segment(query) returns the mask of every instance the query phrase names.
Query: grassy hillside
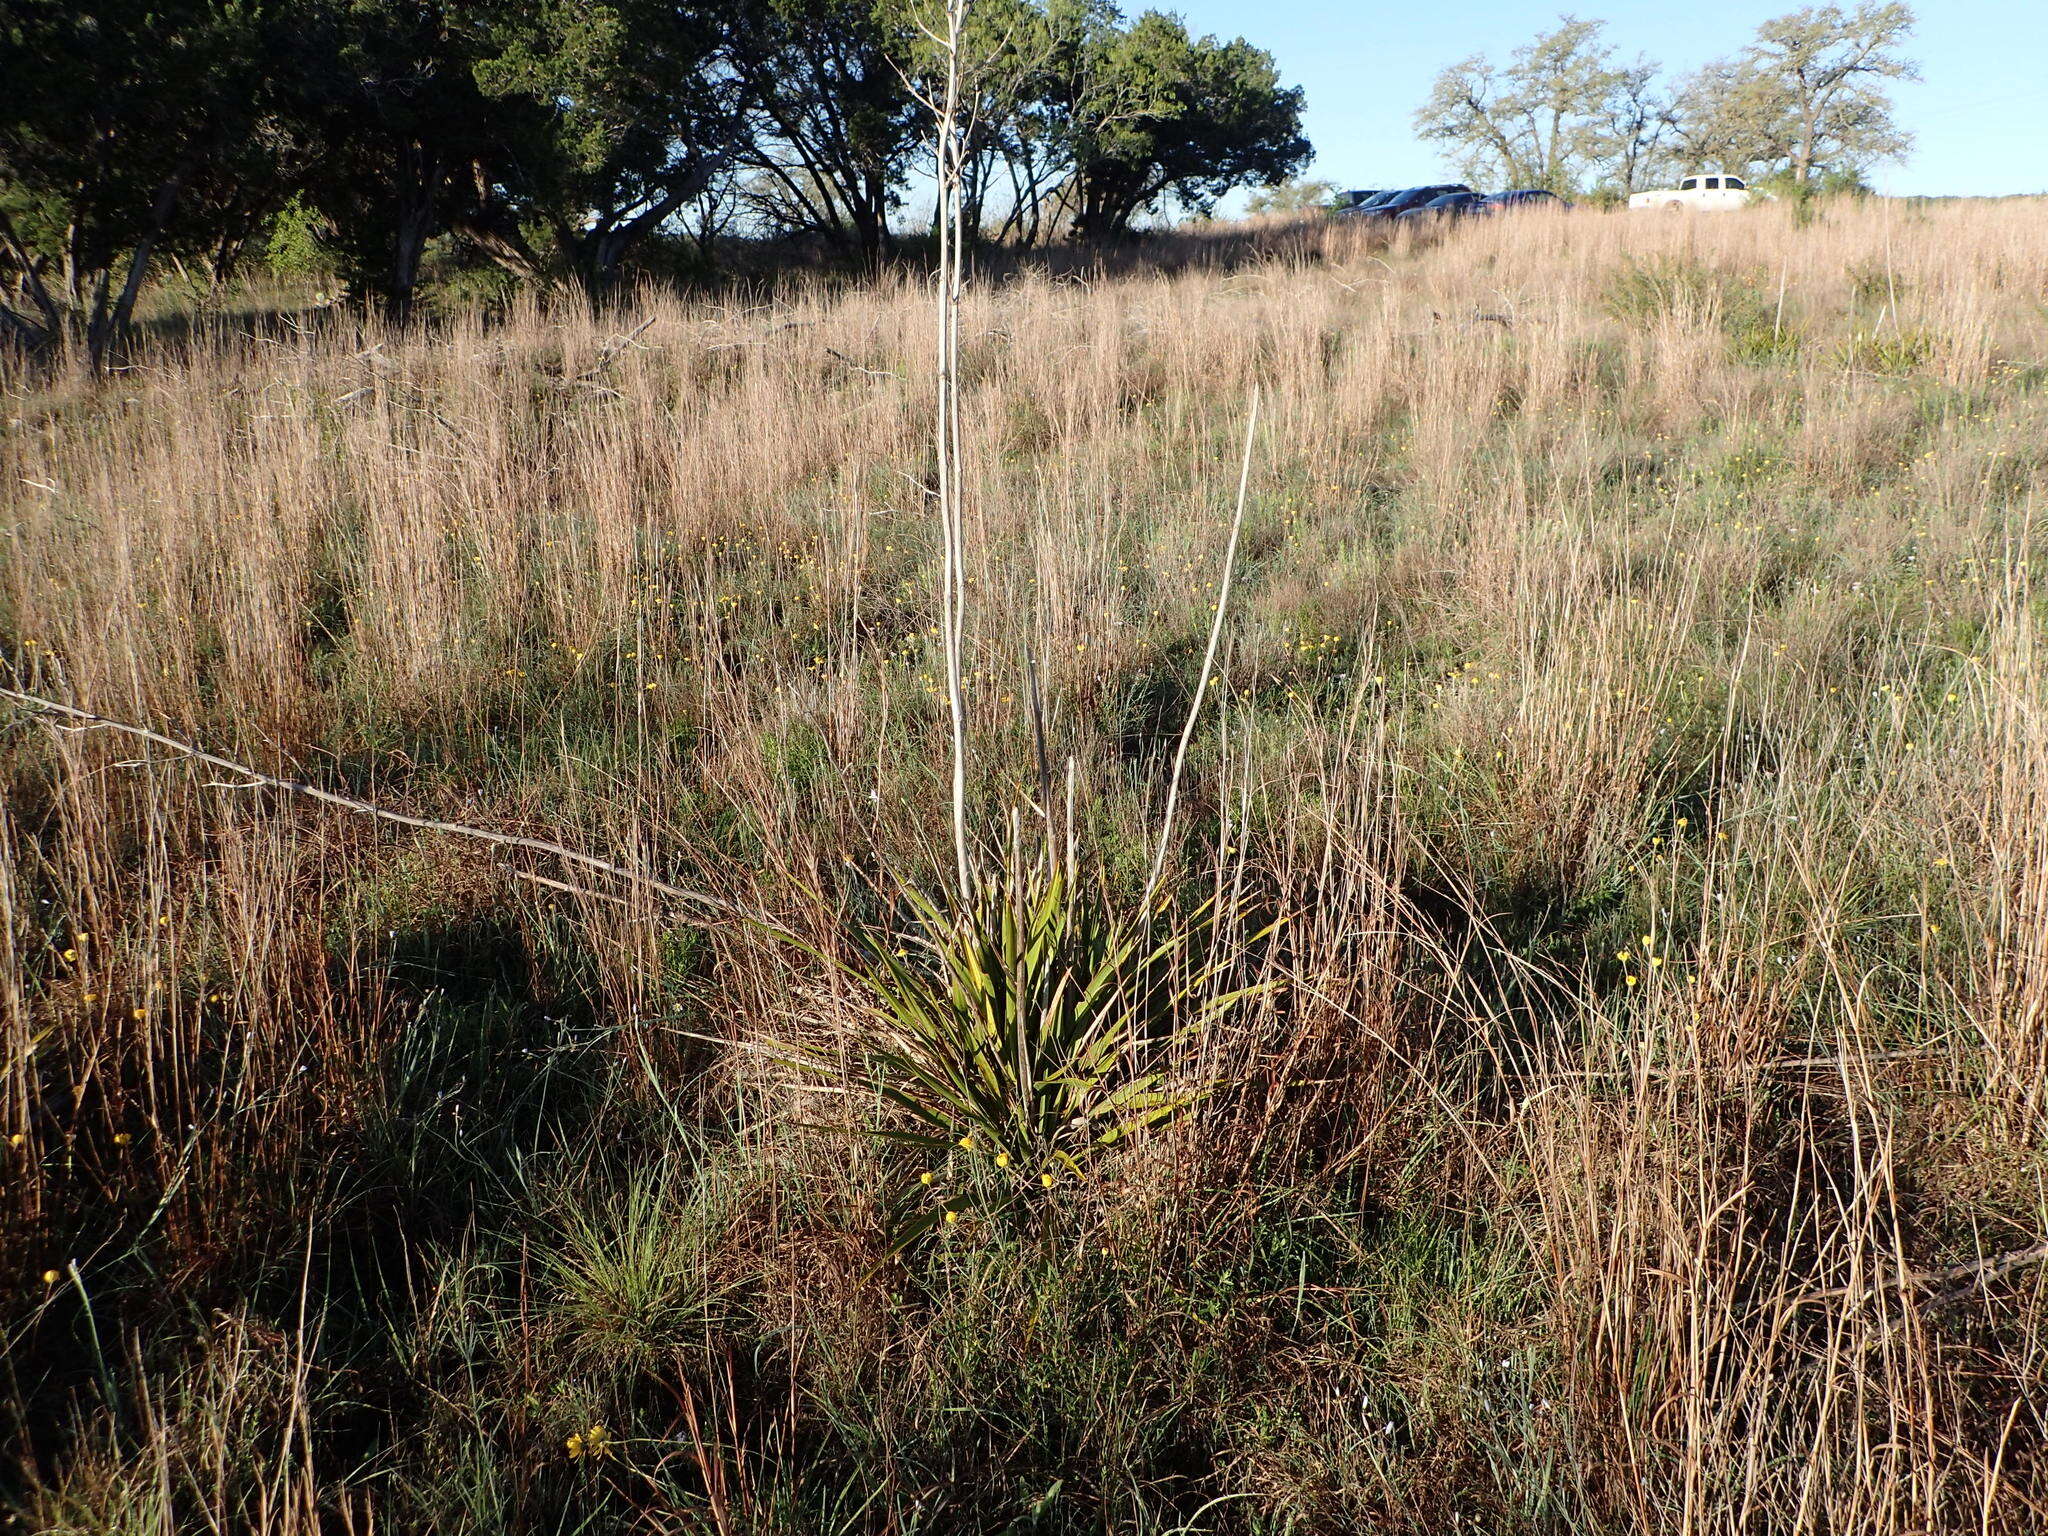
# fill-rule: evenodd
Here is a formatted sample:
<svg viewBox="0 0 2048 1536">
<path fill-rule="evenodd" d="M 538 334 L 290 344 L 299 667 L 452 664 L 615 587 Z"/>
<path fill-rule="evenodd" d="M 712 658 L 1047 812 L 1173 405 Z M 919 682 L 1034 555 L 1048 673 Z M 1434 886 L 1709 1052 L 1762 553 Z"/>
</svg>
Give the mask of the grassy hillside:
<svg viewBox="0 0 2048 1536">
<path fill-rule="evenodd" d="M 1028 893 L 1042 846 L 1076 872 L 1059 908 L 1083 930 L 1176 941 L 1108 1068 L 1184 1110 L 1068 1161 L 1031 1161 L 965 1114 L 929 1147 L 874 1133 L 931 1128 L 874 1089 L 874 1046 L 949 949 L 916 915 L 952 868 L 931 471 L 932 303 L 911 280 L 713 304 L 654 297 L 604 318 L 536 310 L 396 335 L 342 319 L 167 340 L 106 382 L 12 376 L 0 407 L 0 681 L 400 812 L 568 844 L 627 874 L 381 821 L 264 787 L 135 738 L 9 713 L 0 737 L 0 1293 L 7 1498 L 25 1529 L 73 1532 L 2022 1532 L 2048 1519 L 2048 716 L 2034 542 L 2048 487 L 2048 215 L 2016 203 L 1693 217 L 1531 214 L 1386 246 L 1346 228 L 1271 232 L 1264 261 L 978 283 L 963 318 L 968 703 L 976 845 Z M 1236 581 L 1163 863 L 1163 913 L 1141 903 L 1220 585 L 1252 388 L 1262 391 Z"/>
</svg>

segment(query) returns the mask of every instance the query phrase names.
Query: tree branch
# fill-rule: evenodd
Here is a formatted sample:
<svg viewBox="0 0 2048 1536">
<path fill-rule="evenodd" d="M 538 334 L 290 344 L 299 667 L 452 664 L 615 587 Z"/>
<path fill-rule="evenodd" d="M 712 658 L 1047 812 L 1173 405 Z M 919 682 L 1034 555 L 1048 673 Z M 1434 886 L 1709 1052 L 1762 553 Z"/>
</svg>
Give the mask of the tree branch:
<svg viewBox="0 0 2048 1536">
<path fill-rule="evenodd" d="M 272 775 L 156 731 L 14 689 L 0 687 L 0 696 L 35 711 L 77 722 L 83 728 L 108 729 L 167 748 L 190 759 L 243 776 L 245 783 L 223 787 L 246 788 L 263 785 L 390 823 L 489 844 L 547 855 L 576 866 L 615 877 L 683 905 L 698 907 L 764 928 L 782 937 L 795 937 L 787 927 L 764 913 L 726 899 L 679 887 L 606 859 L 545 840 L 468 825 L 409 815 L 303 782 Z"/>
</svg>

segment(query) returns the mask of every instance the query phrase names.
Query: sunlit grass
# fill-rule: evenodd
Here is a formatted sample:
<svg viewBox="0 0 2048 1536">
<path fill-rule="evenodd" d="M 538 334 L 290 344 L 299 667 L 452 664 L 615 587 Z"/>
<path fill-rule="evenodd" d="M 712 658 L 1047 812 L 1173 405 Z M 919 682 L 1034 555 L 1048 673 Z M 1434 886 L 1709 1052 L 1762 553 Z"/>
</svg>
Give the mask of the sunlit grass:
<svg viewBox="0 0 2048 1536">
<path fill-rule="evenodd" d="M 402 336 L 364 326 L 196 337 L 97 387 L 11 373 L 0 428 L 0 651 L 9 680 L 392 806 L 586 847 L 767 920 L 695 924 L 634 887 L 508 863 L 258 791 L 109 739 L 10 722 L 0 744 L 0 1236 L 13 1499 L 29 1529 L 934 1531 L 2019 1532 L 2044 1500 L 2039 1241 L 2048 1228 L 2048 722 L 2034 634 L 2048 423 L 2038 204 L 1691 220 L 1530 217 L 1385 245 L 1343 228 L 1277 230 L 1262 264 L 978 283 L 962 318 L 975 897 L 950 904 L 943 671 L 931 502 L 929 296 L 910 278 L 778 292 L 761 307 L 647 294 L 603 394 L 562 389 L 620 322 L 533 309 Z M 1198 685 L 1252 384 L 1263 393 L 1238 579 L 1158 896 L 1144 899 L 1177 738 Z"/>
</svg>

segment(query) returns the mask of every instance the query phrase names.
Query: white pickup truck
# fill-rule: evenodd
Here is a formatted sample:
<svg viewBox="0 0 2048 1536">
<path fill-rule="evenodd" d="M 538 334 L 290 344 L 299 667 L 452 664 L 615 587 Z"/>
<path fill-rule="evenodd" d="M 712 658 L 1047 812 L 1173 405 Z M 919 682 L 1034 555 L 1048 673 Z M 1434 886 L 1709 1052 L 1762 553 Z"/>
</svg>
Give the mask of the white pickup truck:
<svg viewBox="0 0 2048 1536">
<path fill-rule="evenodd" d="M 1655 190 L 1632 194 L 1627 202 L 1630 209 L 1660 209 L 1668 211 L 1723 211 L 1744 207 L 1761 194 L 1751 192 L 1741 177 L 1730 175 L 1696 175 L 1683 178 L 1676 189 Z"/>
</svg>

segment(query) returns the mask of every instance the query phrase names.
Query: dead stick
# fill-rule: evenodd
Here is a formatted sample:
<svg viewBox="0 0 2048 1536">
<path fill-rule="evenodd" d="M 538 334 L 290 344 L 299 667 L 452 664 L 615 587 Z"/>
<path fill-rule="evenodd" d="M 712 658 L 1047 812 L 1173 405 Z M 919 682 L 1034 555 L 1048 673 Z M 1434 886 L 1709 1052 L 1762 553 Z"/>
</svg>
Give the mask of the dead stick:
<svg viewBox="0 0 2048 1536">
<path fill-rule="evenodd" d="M 1938 1300 L 1951 1299 L 1977 1286 L 2022 1268 L 2048 1262 L 2048 1240 L 1977 1260 L 1926 1270 L 1905 1272 L 1894 1278 L 1882 1278 L 1865 1284 L 1806 1293 L 1794 1299 L 1793 1305 L 1873 1297 L 1887 1290 L 1946 1288 Z"/>
<path fill-rule="evenodd" d="M 243 776 L 249 782 L 236 787 L 266 786 L 387 822 L 456 837 L 548 855 L 578 866 L 610 875 L 679 902 L 706 908 L 762 927 L 785 937 L 794 937 L 786 927 L 765 914 L 716 896 L 682 888 L 600 857 L 545 840 L 406 814 L 302 782 L 272 775 L 156 731 L 14 689 L 0 688 L 0 696 L 30 709 L 76 721 L 87 727 L 108 729 L 160 745 L 194 760 Z"/>
</svg>

